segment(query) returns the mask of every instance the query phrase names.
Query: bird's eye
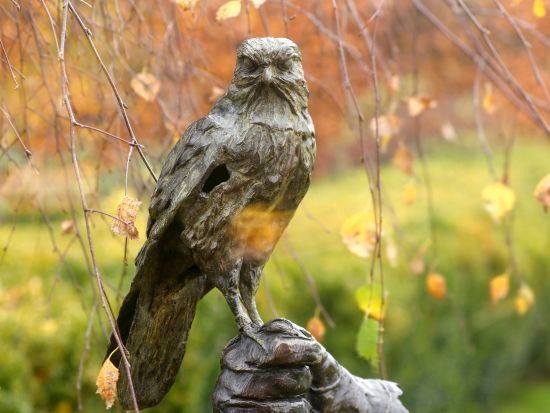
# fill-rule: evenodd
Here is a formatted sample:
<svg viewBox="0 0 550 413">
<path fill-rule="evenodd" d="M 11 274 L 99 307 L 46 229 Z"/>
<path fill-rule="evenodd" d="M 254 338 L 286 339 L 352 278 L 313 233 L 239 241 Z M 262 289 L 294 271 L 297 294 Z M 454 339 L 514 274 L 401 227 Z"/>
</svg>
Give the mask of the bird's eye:
<svg viewBox="0 0 550 413">
<path fill-rule="evenodd" d="M 277 64 L 277 67 L 282 71 L 286 71 L 291 69 L 292 65 L 292 60 L 290 59 L 286 59 L 282 60 L 279 60 Z"/>
<path fill-rule="evenodd" d="M 243 60 L 243 65 L 247 70 L 251 71 L 255 71 L 258 67 L 257 63 L 251 59 L 247 57 L 244 57 Z"/>
</svg>

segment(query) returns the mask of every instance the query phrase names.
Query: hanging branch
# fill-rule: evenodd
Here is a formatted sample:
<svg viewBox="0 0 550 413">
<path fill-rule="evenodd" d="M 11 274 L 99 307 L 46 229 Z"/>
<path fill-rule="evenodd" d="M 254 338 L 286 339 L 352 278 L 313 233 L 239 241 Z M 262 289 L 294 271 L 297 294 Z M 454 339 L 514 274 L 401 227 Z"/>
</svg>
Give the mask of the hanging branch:
<svg viewBox="0 0 550 413">
<path fill-rule="evenodd" d="M 157 182 L 157 178 L 152 169 L 143 151 L 136 138 L 134 133 L 126 111 L 126 107 L 110 73 L 104 63 L 92 39 L 92 32 L 87 28 L 82 19 L 70 1 L 68 1 L 68 7 L 83 31 L 89 44 L 95 55 L 102 70 L 107 78 L 116 99 L 132 143 L 136 148 L 141 158 L 149 172 L 155 182 Z"/>
<path fill-rule="evenodd" d="M 80 197 L 82 208 L 85 212 L 89 210 L 86 195 L 84 191 L 78 159 L 77 155 L 75 137 L 75 126 L 76 120 L 70 98 L 69 87 L 69 80 L 66 67 L 64 55 L 64 50 L 67 33 L 67 18 L 69 9 L 73 9 L 73 15 L 78 16 L 72 7 L 70 0 L 66 0 L 63 8 L 61 37 L 59 54 L 60 58 L 59 60 L 61 72 L 61 81 L 63 93 L 63 102 L 70 120 L 69 127 L 69 132 L 71 156 Z M 97 261 L 93 243 L 90 222 L 88 214 L 84 212 L 84 219 L 88 243 L 93 270 L 96 280 L 103 309 L 107 316 L 112 329 L 112 332 L 119 349 L 128 380 L 133 405 L 135 412 L 139 412 L 139 409 L 131 375 L 131 366 L 115 319 L 113 315 L 106 295 Z M 138 143 L 133 136 L 132 138 L 134 143 Z M 91 40 L 87 31 L 88 39 Z"/>
</svg>

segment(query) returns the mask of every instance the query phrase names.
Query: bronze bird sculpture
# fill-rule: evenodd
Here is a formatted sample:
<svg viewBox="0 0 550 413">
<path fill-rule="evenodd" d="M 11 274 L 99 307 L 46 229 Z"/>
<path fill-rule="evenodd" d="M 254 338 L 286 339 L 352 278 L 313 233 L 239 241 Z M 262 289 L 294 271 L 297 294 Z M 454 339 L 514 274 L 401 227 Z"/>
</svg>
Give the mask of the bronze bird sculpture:
<svg viewBox="0 0 550 413">
<path fill-rule="evenodd" d="M 236 67 L 230 85 L 208 114 L 191 125 L 167 156 L 150 203 L 147 239 L 136 258 L 136 275 L 122 305 L 116 322 L 130 359 L 133 383 L 139 406 L 143 408 L 157 405 L 172 385 L 182 360 L 197 302 L 214 287 L 221 291 L 235 317 L 240 331 L 252 337 L 262 321 L 256 308 L 255 295 L 263 268 L 279 238 L 308 189 L 315 156 L 314 128 L 308 110 L 308 91 L 304 77 L 299 47 L 287 38 L 268 38 L 247 39 L 238 46 Z M 127 378 L 122 368 L 119 386 L 119 398 L 124 408 L 132 407 Z M 111 359 L 117 365 L 120 361 L 120 353 L 115 351 Z M 112 337 L 108 355 L 117 347 Z"/>
</svg>

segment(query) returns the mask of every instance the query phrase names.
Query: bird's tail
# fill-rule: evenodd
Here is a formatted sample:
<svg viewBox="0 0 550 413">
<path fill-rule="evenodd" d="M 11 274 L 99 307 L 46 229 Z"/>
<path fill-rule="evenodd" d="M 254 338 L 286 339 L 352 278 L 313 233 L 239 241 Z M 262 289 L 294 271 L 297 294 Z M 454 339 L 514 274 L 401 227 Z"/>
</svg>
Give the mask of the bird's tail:
<svg viewBox="0 0 550 413">
<path fill-rule="evenodd" d="M 123 301 L 117 321 L 119 332 L 126 349 L 131 367 L 132 382 L 139 408 L 145 408 L 153 406 L 159 403 L 173 384 L 183 358 L 190 328 L 194 317 L 197 303 L 210 289 L 205 276 L 201 274 L 196 266 L 173 261 L 162 254 L 152 245 L 147 245 L 140 253 L 136 260 L 137 271 L 129 292 Z M 111 354 L 111 361 L 119 367 L 120 375 L 118 386 L 118 397 L 123 409 L 132 409 L 133 404 L 129 381 L 119 351 L 115 351 L 118 345 L 112 335 L 107 357 Z"/>
</svg>

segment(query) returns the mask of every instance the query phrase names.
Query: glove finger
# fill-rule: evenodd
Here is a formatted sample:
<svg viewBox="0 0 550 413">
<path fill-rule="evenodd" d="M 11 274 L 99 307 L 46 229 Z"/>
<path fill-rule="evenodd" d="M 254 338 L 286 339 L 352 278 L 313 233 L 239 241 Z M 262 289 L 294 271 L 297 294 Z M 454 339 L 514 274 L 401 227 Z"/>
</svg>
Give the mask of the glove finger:
<svg viewBox="0 0 550 413">
<path fill-rule="evenodd" d="M 255 401 L 239 399 L 236 399 L 224 404 L 223 406 L 217 408 L 217 412 L 224 413 L 275 413 L 310 413 L 312 410 L 311 406 L 305 398 L 298 398 L 296 399 L 261 401 Z"/>
<path fill-rule="evenodd" d="M 301 337 L 291 337 L 272 334 L 265 334 L 259 333 L 258 337 L 263 343 L 264 348 L 252 339 L 246 336 L 241 336 L 236 340 L 232 341 L 225 349 L 222 358 L 222 367 L 237 371 L 248 370 L 252 366 L 297 366 L 313 364 L 320 362 L 325 352 L 324 348 L 320 344 L 315 341 Z"/>
<path fill-rule="evenodd" d="M 287 398 L 304 394 L 308 391 L 311 386 L 312 379 L 310 371 L 306 366 L 299 368 L 292 368 L 281 370 L 255 370 L 244 372 L 236 372 L 229 370 L 223 370 L 218 380 L 214 397 L 219 400 L 230 400 L 236 397 L 258 400 Z"/>
</svg>

